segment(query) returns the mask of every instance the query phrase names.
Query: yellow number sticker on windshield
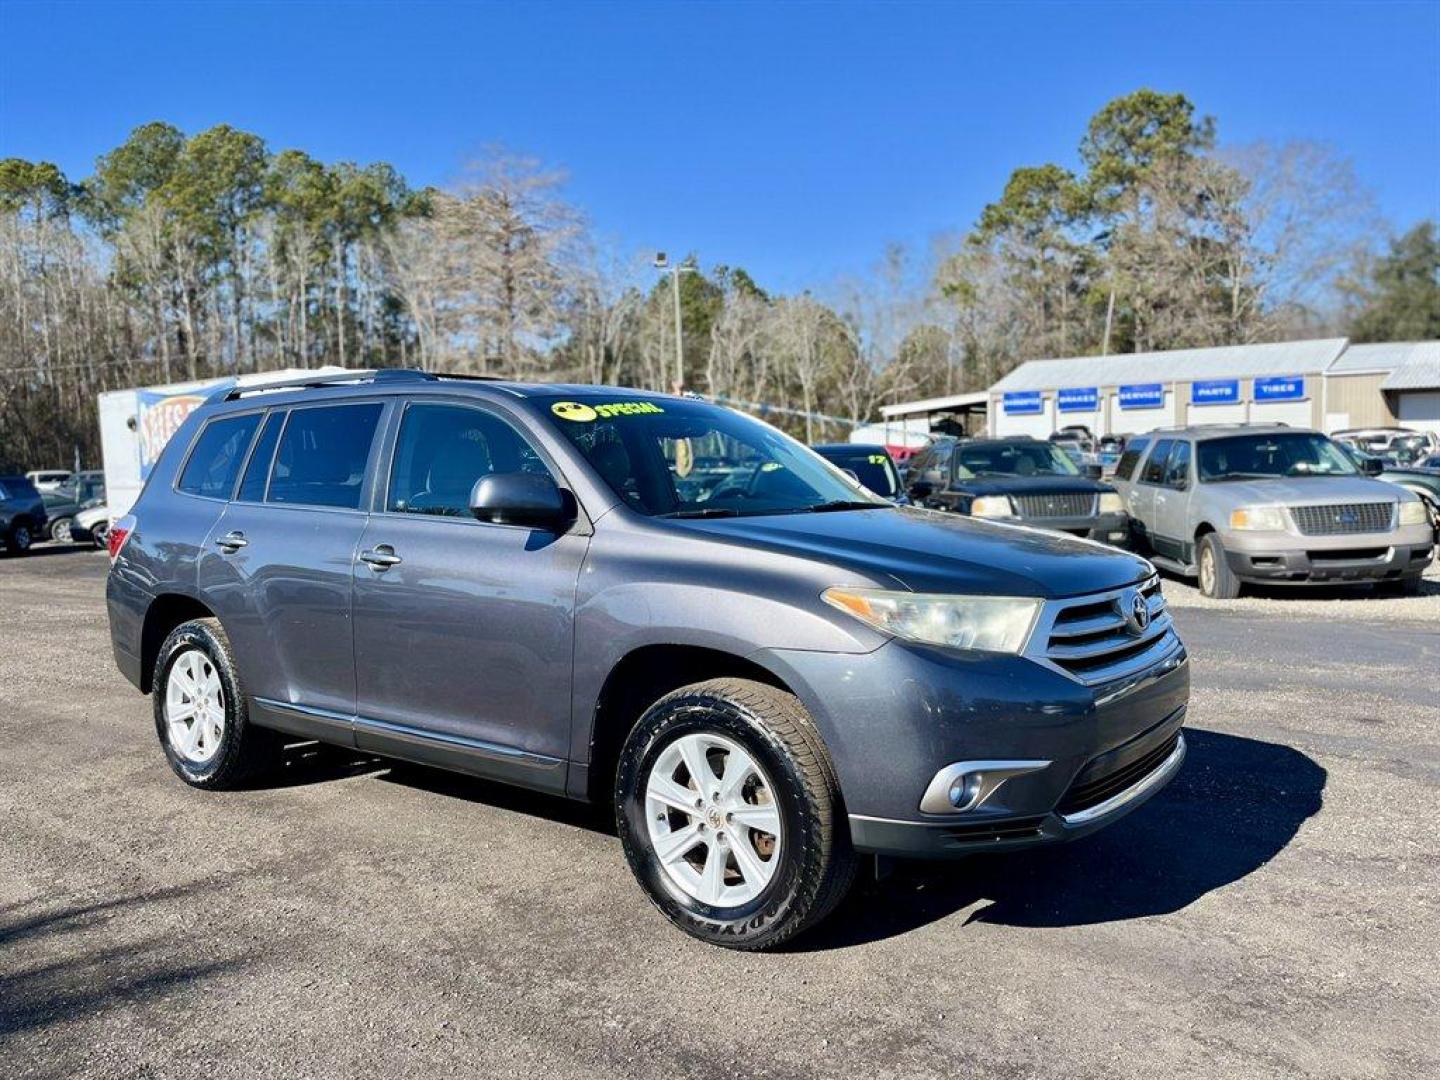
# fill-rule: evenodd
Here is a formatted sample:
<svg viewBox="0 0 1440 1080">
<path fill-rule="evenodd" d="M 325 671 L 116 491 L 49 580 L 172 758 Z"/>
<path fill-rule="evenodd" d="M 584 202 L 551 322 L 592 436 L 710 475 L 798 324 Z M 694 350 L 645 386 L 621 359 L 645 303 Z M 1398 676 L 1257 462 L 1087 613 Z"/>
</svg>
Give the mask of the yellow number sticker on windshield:
<svg viewBox="0 0 1440 1080">
<path fill-rule="evenodd" d="M 552 413 L 562 419 L 577 422 L 587 422 L 595 420 L 598 416 L 594 408 L 578 402 L 564 401 L 552 404 Z"/>
<path fill-rule="evenodd" d="M 599 404 L 594 406 L 572 401 L 565 401 L 552 404 L 552 413 L 562 419 L 574 422 L 589 422 L 601 418 L 638 415 L 659 414 L 664 412 L 664 408 L 647 401 L 627 401 Z"/>
</svg>

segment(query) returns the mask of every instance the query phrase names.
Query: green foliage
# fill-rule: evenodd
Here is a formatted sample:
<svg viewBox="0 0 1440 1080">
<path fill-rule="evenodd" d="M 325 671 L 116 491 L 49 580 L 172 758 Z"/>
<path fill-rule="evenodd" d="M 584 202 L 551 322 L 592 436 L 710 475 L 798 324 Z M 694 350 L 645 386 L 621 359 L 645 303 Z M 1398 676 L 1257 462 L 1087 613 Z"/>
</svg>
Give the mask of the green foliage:
<svg viewBox="0 0 1440 1080">
<path fill-rule="evenodd" d="M 1196 118 L 1193 104 L 1182 93 L 1162 94 L 1145 88 L 1107 103 L 1091 120 L 1078 151 L 1087 171 L 1085 188 L 1100 210 L 1110 208 L 1158 164 L 1194 156 L 1214 148 L 1215 126 L 1212 117 Z"/>
<path fill-rule="evenodd" d="M 0 159 L 0 211 L 15 215 L 27 209 L 38 219 L 61 216 L 67 212 L 77 194 L 58 167 L 48 162 L 31 162 L 18 158 Z"/>
<path fill-rule="evenodd" d="M 1422 223 L 1391 242 L 1389 253 L 1377 260 L 1367 284 L 1361 286 L 1362 306 L 1351 325 L 1350 337 L 1357 342 L 1432 340 L 1440 338 L 1440 240 L 1434 220 Z"/>
</svg>

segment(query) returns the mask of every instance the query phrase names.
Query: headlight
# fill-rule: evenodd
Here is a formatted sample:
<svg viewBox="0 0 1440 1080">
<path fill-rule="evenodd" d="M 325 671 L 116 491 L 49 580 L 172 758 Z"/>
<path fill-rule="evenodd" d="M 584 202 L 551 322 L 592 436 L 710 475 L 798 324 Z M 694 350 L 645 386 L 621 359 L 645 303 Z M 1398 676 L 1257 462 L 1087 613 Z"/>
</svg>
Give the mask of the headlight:
<svg viewBox="0 0 1440 1080">
<path fill-rule="evenodd" d="M 1239 508 L 1231 512 L 1229 522 L 1230 529 L 1249 531 L 1285 531 L 1286 527 L 1285 515 L 1282 508 L 1277 506 L 1254 506 Z"/>
<path fill-rule="evenodd" d="M 1121 494 L 1114 492 L 1101 493 L 1099 505 L 1099 510 L 1101 514 L 1125 512 L 1125 504 Z"/>
<path fill-rule="evenodd" d="M 1429 524 L 1425 505 L 1421 500 L 1417 499 L 1400 503 L 1398 522 L 1400 526 Z"/>
<path fill-rule="evenodd" d="M 882 631 L 907 640 L 954 648 L 1019 653 L 1027 643 L 1042 603 L 1037 598 L 977 597 L 834 587 L 821 594 L 825 602 Z"/>
<path fill-rule="evenodd" d="M 970 512 L 972 516 L 985 518 L 1006 517 L 1015 517 L 1013 506 L 1008 496 L 999 495 L 997 496 L 981 496 L 974 499 L 971 505 Z"/>
</svg>

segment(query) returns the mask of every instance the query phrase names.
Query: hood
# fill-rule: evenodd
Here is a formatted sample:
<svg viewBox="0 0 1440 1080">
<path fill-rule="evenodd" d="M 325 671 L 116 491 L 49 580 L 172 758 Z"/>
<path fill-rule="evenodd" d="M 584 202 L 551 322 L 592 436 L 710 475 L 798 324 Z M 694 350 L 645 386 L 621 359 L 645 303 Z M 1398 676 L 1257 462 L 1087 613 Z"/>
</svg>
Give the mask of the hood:
<svg viewBox="0 0 1440 1080">
<path fill-rule="evenodd" d="M 1208 483 L 1201 485 L 1216 495 L 1221 495 L 1233 505 L 1251 504 L 1316 505 L 1362 502 L 1394 502 L 1398 498 L 1393 486 L 1372 478 L 1341 476 L 1335 477 L 1313 476 L 1261 480 Z"/>
<path fill-rule="evenodd" d="M 1093 493 L 1114 491 L 1113 487 L 1098 480 L 1080 476 L 1015 476 L 990 476 L 967 479 L 955 479 L 951 489 L 977 495 L 1000 494 L 1049 494 L 1075 492 Z"/>
<path fill-rule="evenodd" d="M 908 507 L 885 509 L 675 521 L 675 525 L 725 543 L 826 562 L 840 569 L 835 584 L 849 584 L 842 571 L 849 570 L 882 583 L 894 583 L 911 591 L 1056 598 L 1121 587 L 1143 580 L 1153 569 L 1139 557 L 1089 541 L 1023 526 L 993 523 L 947 513 Z"/>
</svg>

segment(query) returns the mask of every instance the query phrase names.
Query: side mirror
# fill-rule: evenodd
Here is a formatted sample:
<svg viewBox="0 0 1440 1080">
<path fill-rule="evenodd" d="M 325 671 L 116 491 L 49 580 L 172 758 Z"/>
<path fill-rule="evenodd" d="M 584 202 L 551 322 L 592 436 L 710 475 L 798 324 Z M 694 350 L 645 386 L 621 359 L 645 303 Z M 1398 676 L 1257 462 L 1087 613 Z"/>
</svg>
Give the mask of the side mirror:
<svg viewBox="0 0 1440 1080">
<path fill-rule="evenodd" d="M 930 497 L 934 490 L 933 486 L 929 481 L 918 480 L 909 486 L 909 494 L 912 499 L 921 500 Z"/>
<path fill-rule="evenodd" d="M 1361 461 L 1361 468 L 1364 475 L 1372 477 L 1378 476 L 1383 473 L 1385 466 L 1384 460 L 1374 457 L 1367 457 Z"/>
<path fill-rule="evenodd" d="M 1098 480 L 1103 477 L 1103 467 L 1098 464 L 1086 464 L 1084 467 L 1084 476 L 1090 479 Z"/>
<path fill-rule="evenodd" d="M 479 479 L 472 488 L 469 503 L 470 512 L 477 520 L 498 524 L 522 526 L 556 531 L 573 516 L 565 495 L 548 475 L 515 472 L 490 474 Z"/>
</svg>

